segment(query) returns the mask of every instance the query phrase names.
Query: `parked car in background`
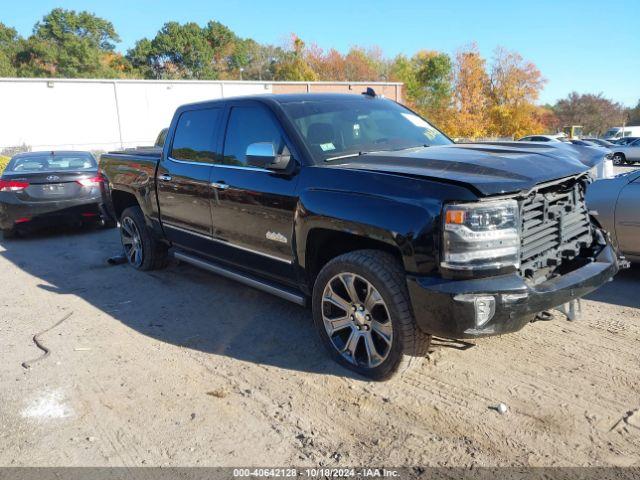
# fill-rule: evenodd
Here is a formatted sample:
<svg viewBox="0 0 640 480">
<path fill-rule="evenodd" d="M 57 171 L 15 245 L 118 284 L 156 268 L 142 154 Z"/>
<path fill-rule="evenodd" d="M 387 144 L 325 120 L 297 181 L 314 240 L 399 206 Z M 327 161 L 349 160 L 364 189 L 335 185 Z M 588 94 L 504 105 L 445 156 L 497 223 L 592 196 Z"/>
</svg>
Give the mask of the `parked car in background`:
<svg viewBox="0 0 640 480">
<path fill-rule="evenodd" d="M 618 165 L 627 164 L 632 164 L 640 161 L 640 138 L 635 140 L 624 145 L 616 145 L 612 151 L 613 153 L 612 157 L 614 164 Z"/>
<path fill-rule="evenodd" d="M 537 136 L 524 137 L 517 142 L 488 142 L 501 145 L 528 144 L 527 148 L 552 149 L 558 149 L 563 151 L 568 155 L 590 168 L 592 178 L 597 179 L 610 178 L 614 176 L 612 157 L 611 151 L 601 146 L 578 140 L 570 140 L 563 137 L 557 140 L 541 141 L 526 141 L 523 139 Z M 557 138 L 552 136 L 541 136 L 546 137 Z"/>
<path fill-rule="evenodd" d="M 567 139 L 566 142 L 571 144 L 585 146 L 602 148 L 600 145 L 593 142 L 588 141 L 584 139 Z"/>
<path fill-rule="evenodd" d="M 615 146 L 615 144 L 607 140 L 591 137 L 583 137 L 582 140 L 597 144 L 604 147 L 611 149 Z"/>
<path fill-rule="evenodd" d="M 604 139 L 611 141 L 621 139 L 627 137 L 640 137 L 640 126 L 628 126 L 624 127 L 614 127 L 608 130 L 603 136 Z"/>
<path fill-rule="evenodd" d="M 588 187 L 586 197 L 588 208 L 603 227 L 610 232 L 614 244 L 633 262 L 640 262 L 640 169 L 620 175 L 614 178 L 595 182 Z"/>
<path fill-rule="evenodd" d="M 559 142 L 563 141 L 564 136 L 550 135 L 529 135 L 518 139 L 518 141 L 535 142 Z"/>
<path fill-rule="evenodd" d="M 634 142 L 640 138 L 640 137 L 624 137 L 626 138 L 619 139 L 613 142 L 615 146 L 616 145 L 621 146 L 627 145 Z"/>
<path fill-rule="evenodd" d="M 120 221 L 122 245 L 131 266 L 142 271 L 164 267 L 170 253 L 180 260 L 312 308 L 315 327 L 324 345 L 337 362 L 378 381 L 415 362 L 413 357 L 424 355 L 432 335 L 456 339 L 497 335 L 520 330 L 543 311 L 569 303 L 606 283 L 618 271 L 617 257 L 604 232 L 590 220 L 583 197 L 589 181 L 588 168 L 567 149 L 551 148 L 542 143 L 456 144 L 414 112 L 394 102 L 375 96 L 369 88 L 366 96 L 325 94 L 263 95 L 218 100 L 182 106 L 176 111 L 162 152 L 112 152 L 101 156 L 100 168 L 108 182 L 109 211 Z"/>
<path fill-rule="evenodd" d="M 90 152 L 80 151 L 23 152 L 11 158 L 0 179 L 0 227 L 5 238 L 10 237 L 28 228 L 45 224 L 99 222 L 114 225 L 102 212 L 103 184 L 102 179 L 98 174 L 98 166 L 96 160 Z"/>
</svg>

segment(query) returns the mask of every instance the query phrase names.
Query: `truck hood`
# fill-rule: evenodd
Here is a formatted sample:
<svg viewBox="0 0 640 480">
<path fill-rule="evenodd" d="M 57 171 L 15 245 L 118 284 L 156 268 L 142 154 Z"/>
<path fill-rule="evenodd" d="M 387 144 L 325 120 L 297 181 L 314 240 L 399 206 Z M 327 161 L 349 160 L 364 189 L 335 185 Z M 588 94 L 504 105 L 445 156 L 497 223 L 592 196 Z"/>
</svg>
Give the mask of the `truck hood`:
<svg viewBox="0 0 640 480">
<path fill-rule="evenodd" d="M 327 166 L 380 172 L 441 180 L 465 185 L 483 195 L 494 195 L 527 191 L 539 184 L 584 173 L 604 156 L 600 153 L 585 153 L 572 148 L 550 146 L 546 144 L 539 144 L 512 142 L 502 143 L 460 144 L 418 148 L 400 151 L 368 153 L 355 157 L 332 160 Z"/>
</svg>

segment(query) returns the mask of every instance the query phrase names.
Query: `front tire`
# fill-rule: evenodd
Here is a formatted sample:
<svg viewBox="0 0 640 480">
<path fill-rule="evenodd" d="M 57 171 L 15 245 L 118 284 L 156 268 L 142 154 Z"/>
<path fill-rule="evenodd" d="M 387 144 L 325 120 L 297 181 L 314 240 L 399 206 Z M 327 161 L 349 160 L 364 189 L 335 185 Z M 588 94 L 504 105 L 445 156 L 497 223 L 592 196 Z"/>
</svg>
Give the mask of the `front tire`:
<svg viewBox="0 0 640 480">
<path fill-rule="evenodd" d="M 620 153 L 615 153 L 612 158 L 614 165 L 622 165 L 626 163 L 626 158 L 624 154 Z"/>
<path fill-rule="evenodd" d="M 139 270 L 147 271 L 162 268 L 166 266 L 168 258 L 167 247 L 155 237 L 151 229 L 147 226 L 142 210 L 137 206 L 126 208 L 121 216 L 120 225 L 120 231 L 121 239 L 125 255 L 129 264 Z"/>
<path fill-rule="evenodd" d="M 417 327 L 412 311 L 404 272 L 400 262 L 390 254 L 374 250 L 359 250 L 339 256 L 327 263 L 319 273 L 314 286 L 312 302 L 314 323 L 324 345 L 335 360 L 342 365 L 372 380 L 384 380 L 418 362 L 416 358 L 426 355 L 431 336 L 424 333 Z"/>
</svg>

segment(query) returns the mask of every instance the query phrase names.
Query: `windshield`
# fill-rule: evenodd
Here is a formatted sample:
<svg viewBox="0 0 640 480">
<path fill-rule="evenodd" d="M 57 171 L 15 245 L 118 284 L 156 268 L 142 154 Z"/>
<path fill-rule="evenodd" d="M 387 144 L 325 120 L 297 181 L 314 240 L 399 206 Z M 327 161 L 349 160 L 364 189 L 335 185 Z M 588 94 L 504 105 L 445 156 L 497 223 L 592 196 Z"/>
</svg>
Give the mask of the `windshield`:
<svg viewBox="0 0 640 480">
<path fill-rule="evenodd" d="M 612 137 L 618 136 L 617 135 L 619 134 L 619 130 L 621 129 L 614 128 L 609 130 L 603 135 L 607 138 Z"/>
<path fill-rule="evenodd" d="M 392 151 L 424 146 L 445 145 L 453 142 L 426 121 L 402 106 L 390 101 L 379 99 L 362 100 L 362 99 L 335 101 L 315 100 L 286 103 L 282 105 L 309 147 L 317 162 L 329 161 L 346 156 L 355 155 L 377 151 Z"/>
<path fill-rule="evenodd" d="M 7 172 L 34 172 L 51 172 L 78 171 L 96 169 L 97 165 L 93 156 L 88 153 L 52 154 L 19 156 L 15 157 L 10 161 L 5 170 Z"/>
</svg>

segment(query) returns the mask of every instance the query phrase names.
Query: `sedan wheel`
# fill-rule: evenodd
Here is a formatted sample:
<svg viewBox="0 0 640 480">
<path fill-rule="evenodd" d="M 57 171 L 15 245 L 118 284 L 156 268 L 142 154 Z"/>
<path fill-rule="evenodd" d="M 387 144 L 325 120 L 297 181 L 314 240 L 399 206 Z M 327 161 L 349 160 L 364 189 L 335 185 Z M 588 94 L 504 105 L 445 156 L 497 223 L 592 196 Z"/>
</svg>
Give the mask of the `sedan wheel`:
<svg viewBox="0 0 640 480">
<path fill-rule="evenodd" d="M 372 284 L 365 279 L 353 273 L 340 273 L 332 278 L 327 284 L 322 297 L 322 316 L 325 329 L 334 347 L 346 361 L 354 365 L 369 368 L 374 368 L 380 365 L 389 355 L 393 339 L 393 328 L 388 309 L 381 295 Z"/>
</svg>

